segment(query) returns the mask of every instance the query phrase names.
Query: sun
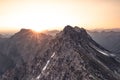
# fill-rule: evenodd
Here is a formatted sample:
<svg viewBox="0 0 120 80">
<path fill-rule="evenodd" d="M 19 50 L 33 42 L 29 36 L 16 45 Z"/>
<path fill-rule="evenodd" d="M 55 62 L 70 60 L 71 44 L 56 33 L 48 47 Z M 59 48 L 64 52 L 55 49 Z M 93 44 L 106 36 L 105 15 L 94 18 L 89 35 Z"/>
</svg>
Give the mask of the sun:
<svg viewBox="0 0 120 80">
<path fill-rule="evenodd" d="M 31 27 L 29 28 L 36 32 L 40 32 L 44 31 L 44 28 L 40 27 Z"/>
<path fill-rule="evenodd" d="M 38 28 L 33 28 L 32 30 L 36 32 L 41 32 L 42 30 Z"/>
</svg>

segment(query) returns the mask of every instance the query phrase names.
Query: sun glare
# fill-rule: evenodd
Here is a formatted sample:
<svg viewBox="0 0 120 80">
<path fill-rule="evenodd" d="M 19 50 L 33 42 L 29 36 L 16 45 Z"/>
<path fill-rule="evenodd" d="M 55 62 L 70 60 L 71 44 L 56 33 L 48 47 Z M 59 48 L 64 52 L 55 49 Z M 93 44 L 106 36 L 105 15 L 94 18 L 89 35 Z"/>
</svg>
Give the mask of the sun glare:
<svg viewBox="0 0 120 80">
<path fill-rule="evenodd" d="M 119 5 L 111 3 L 107 3 L 101 4 L 101 2 L 105 2 L 103 0 L 99 3 L 96 1 L 92 3 L 86 2 L 88 1 L 77 0 L 79 2 L 76 2 L 76 0 L 71 2 L 66 4 L 66 0 L 65 2 L 62 0 L 60 0 L 60 2 L 52 0 L 51 1 L 47 3 L 45 0 L 38 0 L 38 2 L 35 1 L 37 0 L 33 0 L 31 3 L 32 0 L 26 0 L 25 1 L 25 3 L 24 4 L 24 0 L 20 0 L 20 2 L 16 0 L 10 0 L 11 3 L 7 2 L 3 0 L 4 4 L 0 1 L 0 29 L 2 26 L 2 29 L 0 31 L 7 30 L 12 30 L 10 31 L 17 30 L 23 28 L 31 29 L 37 32 L 40 32 L 45 30 L 62 29 L 63 29 L 63 27 L 67 25 L 85 27 L 83 28 L 90 29 L 95 29 L 96 27 L 101 28 L 113 28 L 114 25 L 118 29 L 120 25 L 119 20 L 120 22 L 119 11 Z M 26 3 L 26 1 L 27 1 L 29 2 Z M 50 2 L 53 1 L 53 2 L 54 3 Z M 61 3 L 63 1 L 62 5 Z M 5 7 L 8 6 L 10 7 Z M 14 2 L 11 2 L 12 1 Z M 105 11 L 107 12 L 104 12 Z"/>
<path fill-rule="evenodd" d="M 31 29 L 36 32 L 41 32 L 45 30 L 41 27 L 28 27 Z"/>
</svg>

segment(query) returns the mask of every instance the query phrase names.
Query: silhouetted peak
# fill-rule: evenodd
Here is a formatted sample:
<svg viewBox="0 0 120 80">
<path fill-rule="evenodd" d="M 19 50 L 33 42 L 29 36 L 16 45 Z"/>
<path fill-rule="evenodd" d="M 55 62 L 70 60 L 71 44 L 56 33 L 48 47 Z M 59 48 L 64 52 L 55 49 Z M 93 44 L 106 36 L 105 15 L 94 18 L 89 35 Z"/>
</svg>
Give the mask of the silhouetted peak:
<svg viewBox="0 0 120 80">
<path fill-rule="evenodd" d="M 18 33 L 14 34 L 11 38 L 16 38 L 21 37 L 19 38 L 24 38 L 28 36 L 33 35 L 35 33 L 30 29 L 23 29 L 25 28 L 21 29 Z"/>
<path fill-rule="evenodd" d="M 27 29 L 23 28 L 19 31 L 23 33 L 26 32 L 32 32 L 32 30 L 31 29 Z"/>
<path fill-rule="evenodd" d="M 22 28 L 18 33 L 15 34 L 18 35 L 30 35 L 36 33 L 30 29 L 26 29 Z"/>
</svg>

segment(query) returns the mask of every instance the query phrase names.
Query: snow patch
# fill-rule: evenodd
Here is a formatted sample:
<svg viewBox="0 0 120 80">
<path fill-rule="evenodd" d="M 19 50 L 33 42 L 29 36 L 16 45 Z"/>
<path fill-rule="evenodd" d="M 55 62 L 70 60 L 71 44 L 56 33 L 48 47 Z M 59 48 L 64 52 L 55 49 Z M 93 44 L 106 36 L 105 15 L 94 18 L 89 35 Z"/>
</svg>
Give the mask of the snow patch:
<svg viewBox="0 0 120 80">
<path fill-rule="evenodd" d="M 90 43 L 92 47 L 102 54 L 106 56 L 110 56 L 115 57 L 116 55 L 115 54 L 111 54 L 110 52 L 103 50 L 100 49 L 91 43 Z"/>
<path fill-rule="evenodd" d="M 104 55 L 109 56 L 115 57 L 116 55 L 115 54 L 111 54 L 105 51 L 104 51 L 97 49 L 96 50 Z"/>
<path fill-rule="evenodd" d="M 43 68 L 40 74 L 40 75 L 38 75 L 36 79 L 38 79 L 36 80 L 40 79 L 41 75 L 42 73 L 43 75 L 43 73 L 46 69 L 48 65 L 50 62 L 50 60 L 48 60 L 46 64 Z"/>
<path fill-rule="evenodd" d="M 43 74 L 47 67 L 50 62 L 51 58 L 53 58 L 55 55 L 55 51 L 47 62 L 45 66 L 43 68 L 40 74 L 40 75 L 38 75 L 36 79 L 38 80 L 38 78 L 39 80 L 42 74 Z"/>
<path fill-rule="evenodd" d="M 98 49 L 96 49 L 96 50 L 104 55 L 109 56 L 108 54 Z"/>
<path fill-rule="evenodd" d="M 111 54 L 109 55 L 115 57 L 117 55 L 113 54 Z"/>
<path fill-rule="evenodd" d="M 41 76 L 41 73 L 36 79 L 38 80 Z"/>
<path fill-rule="evenodd" d="M 56 52 L 54 52 L 51 57 L 52 59 L 54 57 L 55 53 Z"/>
<path fill-rule="evenodd" d="M 46 70 L 47 67 L 50 62 L 50 60 L 48 60 L 46 64 L 42 70 L 42 71 Z"/>
</svg>

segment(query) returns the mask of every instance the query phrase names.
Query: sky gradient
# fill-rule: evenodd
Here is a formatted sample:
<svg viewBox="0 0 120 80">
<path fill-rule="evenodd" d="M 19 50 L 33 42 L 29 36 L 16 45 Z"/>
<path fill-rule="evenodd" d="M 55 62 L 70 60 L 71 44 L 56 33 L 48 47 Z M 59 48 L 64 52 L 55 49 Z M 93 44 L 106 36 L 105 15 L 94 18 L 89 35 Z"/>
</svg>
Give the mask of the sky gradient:
<svg viewBox="0 0 120 80">
<path fill-rule="evenodd" d="M 66 25 L 78 26 L 83 27 L 89 29 L 99 29 L 104 28 L 102 29 L 115 28 L 120 28 L 120 0 L 0 0 L 0 32 L 3 31 L 14 31 L 18 30 L 22 28 L 28 28 L 37 30 L 52 29 L 61 29 Z"/>
</svg>

